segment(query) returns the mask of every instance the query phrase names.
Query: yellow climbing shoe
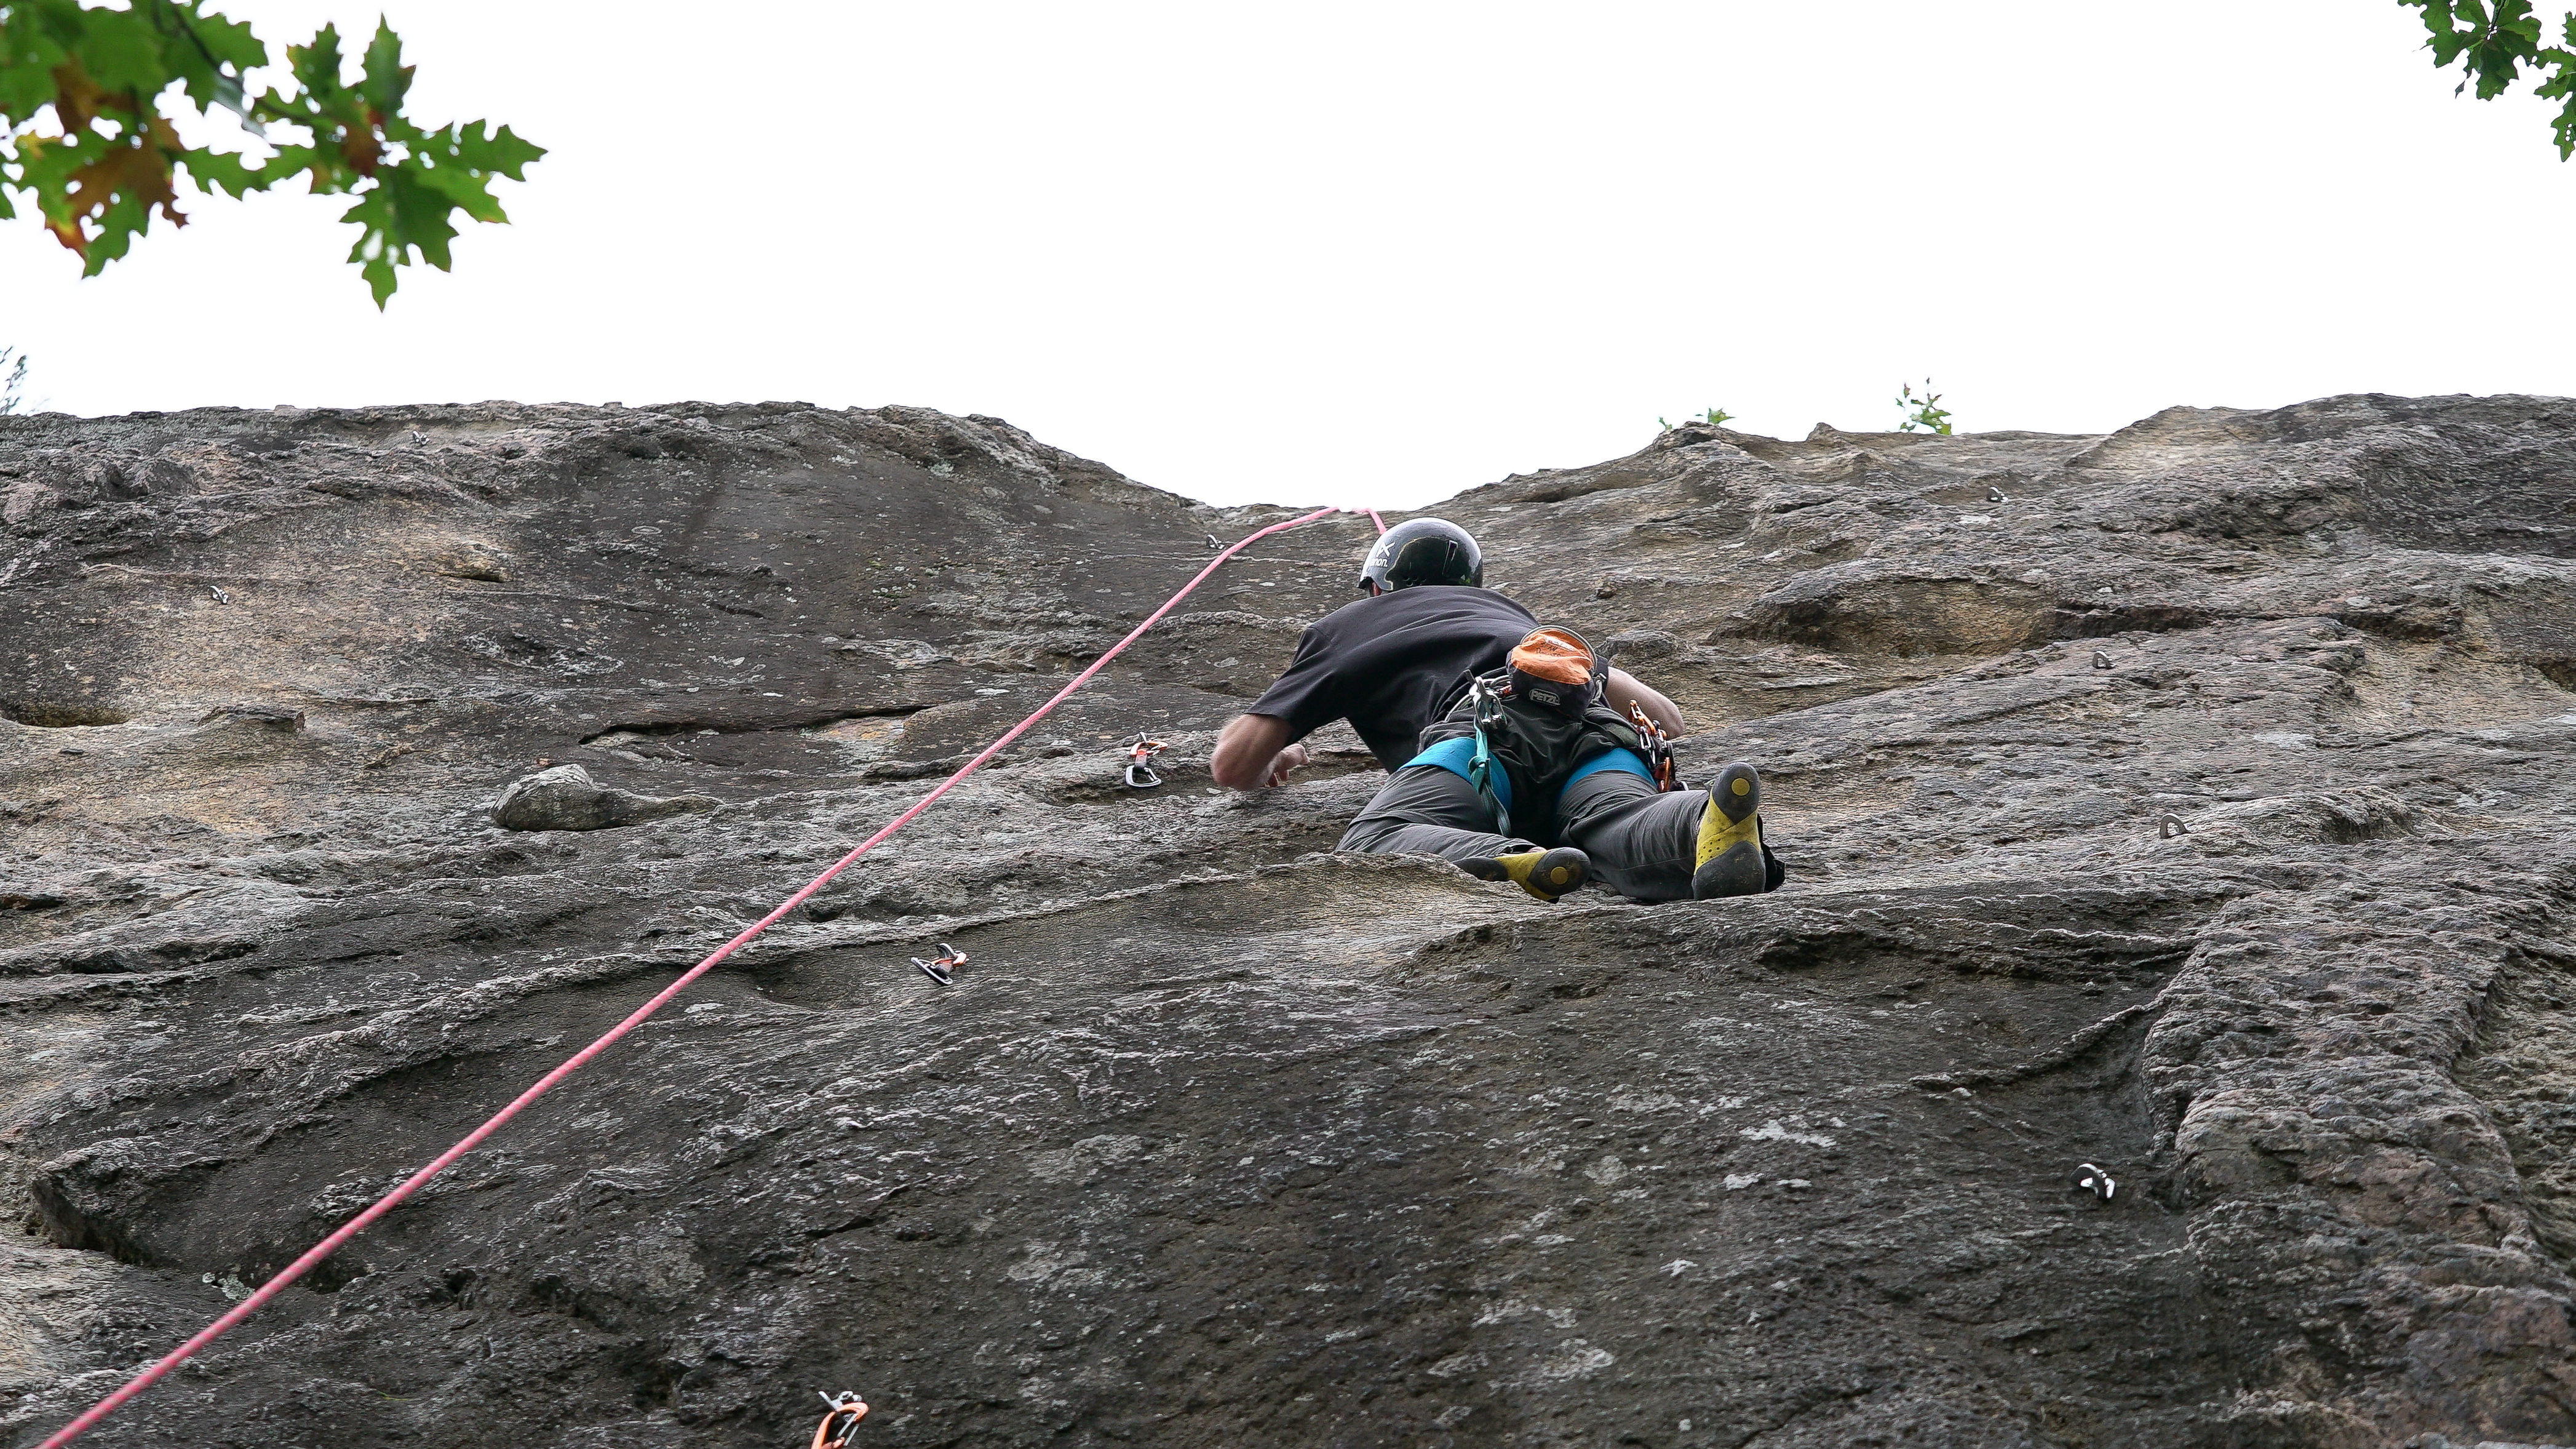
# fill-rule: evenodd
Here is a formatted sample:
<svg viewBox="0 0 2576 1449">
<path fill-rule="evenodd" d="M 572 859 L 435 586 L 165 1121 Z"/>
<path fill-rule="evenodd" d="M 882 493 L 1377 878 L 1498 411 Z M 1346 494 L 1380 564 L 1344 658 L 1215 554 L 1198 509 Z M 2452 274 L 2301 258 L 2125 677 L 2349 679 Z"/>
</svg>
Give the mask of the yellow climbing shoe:
<svg viewBox="0 0 2576 1449">
<path fill-rule="evenodd" d="M 1740 761 L 1727 764 L 1708 788 L 1709 799 L 1698 834 L 1692 890 L 1694 898 L 1707 899 L 1761 893 L 1768 887 L 1768 870 L 1763 851 L 1759 815 L 1761 792 L 1759 774 L 1752 765 Z"/>
<path fill-rule="evenodd" d="M 1482 879 L 1495 881 L 1510 880 L 1541 901 L 1552 902 L 1580 887 L 1589 876 L 1589 858 L 1582 850 L 1566 847 L 1456 862 L 1468 873 Z"/>
</svg>

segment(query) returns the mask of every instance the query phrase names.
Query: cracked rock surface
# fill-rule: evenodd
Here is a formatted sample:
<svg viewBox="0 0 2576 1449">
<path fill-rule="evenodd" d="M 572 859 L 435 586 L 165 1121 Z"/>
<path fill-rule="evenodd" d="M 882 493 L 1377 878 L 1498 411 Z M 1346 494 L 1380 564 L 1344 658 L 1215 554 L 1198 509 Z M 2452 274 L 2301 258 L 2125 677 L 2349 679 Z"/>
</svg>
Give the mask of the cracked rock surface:
<svg viewBox="0 0 2576 1449">
<path fill-rule="evenodd" d="M 1644 907 L 1588 891 L 1552 908 L 1431 861 L 1324 854 L 1383 776 L 1345 729 L 1287 789 L 1247 798 L 1212 789 L 1207 748 L 1349 586 L 1368 528 L 1346 517 L 1264 541 L 968 784 L 233 1335 L 94 1432 L 98 1445 L 757 1447 L 805 1442 L 819 1389 L 866 1395 L 866 1444 L 2374 1446 L 2576 1441 L 2576 400 L 2347 396 L 2270 412 L 2174 409 L 2108 436 L 1815 434 L 1793 442 L 1688 426 L 1605 465 L 1511 477 L 1441 507 L 1486 542 L 1492 584 L 1601 642 L 1693 716 L 1685 773 L 1755 759 L 1790 886 L 1759 899 Z M 783 406 L 485 406 L 0 420 L 0 1444 L 26 1447 L 207 1320 L 895 814 L 1144 617 L 1228 539 L 1291 513 L 1188 505 L 986 418 Z M 1123 787 L 1126 739 L 1168 739 L 1158 791 Z M 968 954 L 945 989 L 909 964 L 947 942 Z"/>
</svg>

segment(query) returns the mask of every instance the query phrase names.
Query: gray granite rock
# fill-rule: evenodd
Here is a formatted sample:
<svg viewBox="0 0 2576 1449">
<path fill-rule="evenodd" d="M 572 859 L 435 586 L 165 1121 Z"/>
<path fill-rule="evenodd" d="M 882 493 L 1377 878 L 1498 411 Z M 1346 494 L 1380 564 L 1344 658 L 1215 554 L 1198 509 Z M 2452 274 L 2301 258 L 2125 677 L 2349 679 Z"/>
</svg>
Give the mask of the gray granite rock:
<svg viewBox="0 0 2576 1449">
<path fill-rule="evenodd" d="M 2177 408 L 2107 436 L 1668 432 L 1625 459 L 1510 478 L 1442 506 L 1484 540 L 1495 585 L 1620 653 L 1693 716 L 1685 772 L 1756 759 L 1790 888 L 1759 899 L 1646 908 L 1588 891 L 1552 908 L 1430 862 L 1325 853 L 1381 777 L 1347 730 L 1289 787 L 1252 799 L 1213 790 L 1207 748 L 1351 584 L 1368 530 L 1350 517 L 1265 541 L 992 764 L 232 1337 L 109 1421 L 95 1443 L 749 1446 L 804 1442 L 818 1389 L 863 1391 L 872 1444 L 2335 1446 L 2576 1441 L 2576 401 L 2354 396 L 2266 412 Z M 1141 619 L 1229 539 L 1289 512 L 1191 506 L 985 418 L 795 406 L 479 406 L 0 421 L 0 1204 L 0 1444 L 25 1446 L 171 1345 L 892 817 Z M 488 809 L 511 781 L 600 815 L 616 797 L 711 804 L 605 831 L 500 829 Z M 1169 739 L 1159 791 L 1124 789 L 1122 740 Z M 946 942 L 969 956 L 943 989 L 909 965 Z"/>
<path fill-rule="evenodd" d="M 722 802 L 709 795 L 651 796 L 599 786 L 580 764 L 549 767 L 513 782 L 490 808 L 491 821 L 505 829 L 518 831 L 595 830 L 632 825 L 682 814 L 718 809 Z"/>
</svg>

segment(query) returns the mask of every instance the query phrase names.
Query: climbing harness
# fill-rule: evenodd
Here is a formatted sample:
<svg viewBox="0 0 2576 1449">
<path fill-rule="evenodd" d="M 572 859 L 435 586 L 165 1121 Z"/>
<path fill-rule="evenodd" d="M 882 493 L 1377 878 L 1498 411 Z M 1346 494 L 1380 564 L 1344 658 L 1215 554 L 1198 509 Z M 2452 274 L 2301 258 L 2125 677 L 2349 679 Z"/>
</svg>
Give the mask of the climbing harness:
<svg viewBox="0 0 2576 1449">
<path fill-rule="evenodd" d="M 846 1449 L 852 1442 L 859 1424 L 869 1412 L 869 1407 L 856 1392 L 845 1392 L 837 1397 L 817 1391 L 827 1405 L 827 1414 L 817 1427 L 810 1449 Z"/>
<path fill-rule="evenodd" d="M 1169 747 L 1165 742 L 1151 738 L 1141 730 L 1129 746 L 1129 761 L 1125 771 L 1125 782 L 1128 787 L 1141 790 L 1159 787 L 1163 782 L 1160 776 L 1152 769 L 1150 761 Z"/>
<path fill-rule="evenodd" d="M 1034 711 L 912 805 L 769 912 L 724 943 L 588 1045 L 564 1061 L 449 1148 L 306 1251 L 222 1315 L 41 1442 L 36 1449 L 61 1449 L 255 1312 L 505 1126 L 531 1104 L 636 1029 L 697 980 L 760 935 L 929 808 L 1038 723 L 1171 612 L 1222 565 L 1258 540 L 1351 510 L 1328 506 L 1258 529 L 1213 558 L 1177 592 Z"/>
<path fill-rule="evenodd" d="M 1465 774 L 1504 835 L 1538 838 L 1552 813 L 1557 792 L 1588 763 L 1613 750 L 1631 750 L 1661 792 L 1682 788 L 1669 739 L 1633 701 L 1625 718 L 1600 702 L 1609 670 L 1587 643 L 1569 629 L 1545 628 L 1526 635 L 1504 668 L 1474 677 L 1441 726 L 1447 739 L 1473 738 L 1474 746 Z"/>
<path fill-rule="evenodd" d="M 941 953 L 936 960 L 925 961 L 920 958 L 911 958 L 913 964 L 938 985 L 945 987 L 954 984 L 949 968 L 965 964 L 969 958 L 965 953 L 943 942 L 940 948 Z"/>
</svg>

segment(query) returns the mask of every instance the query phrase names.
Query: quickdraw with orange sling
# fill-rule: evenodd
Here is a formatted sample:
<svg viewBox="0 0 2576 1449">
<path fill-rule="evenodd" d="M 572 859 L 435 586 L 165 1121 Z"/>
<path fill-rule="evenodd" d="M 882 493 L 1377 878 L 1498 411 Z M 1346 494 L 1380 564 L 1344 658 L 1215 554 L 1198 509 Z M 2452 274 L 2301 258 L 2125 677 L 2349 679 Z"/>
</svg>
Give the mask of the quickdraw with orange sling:
<svg viewBox="0 0 2576 1449">
<path fill-rule="evenodd" d="M 828 1406 L 827 1414 L 818 1426 L 812 1440 L 811 1449 L 848 1449 L 859 1424 L 869 1411 L 869 1407 L 856 1392 L 845 1392 L 836 1398 L 828 1394 L 820 1394 Z"/>
</svg>

